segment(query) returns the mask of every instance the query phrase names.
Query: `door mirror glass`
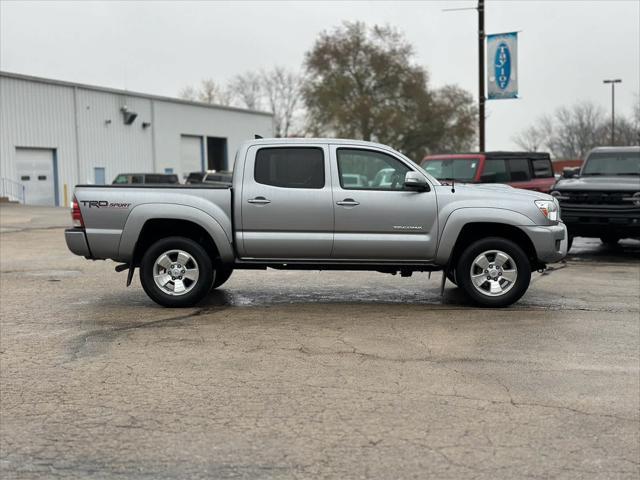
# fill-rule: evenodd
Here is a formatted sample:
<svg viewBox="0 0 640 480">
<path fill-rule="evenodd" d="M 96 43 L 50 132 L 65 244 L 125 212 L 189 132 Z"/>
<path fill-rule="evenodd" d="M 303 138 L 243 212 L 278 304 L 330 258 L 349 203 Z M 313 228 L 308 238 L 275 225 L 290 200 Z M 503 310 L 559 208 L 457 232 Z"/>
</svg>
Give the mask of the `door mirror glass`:
<svg viewBox="0 0 640 480">
<path fill-rule="evenodd" d="M 405 174 L 404 186 L 407 188 L 424 191 L 424 190 L 428 190 L 428 184 L 426 179 L 421 175 L 418 172 L 410 171 Z"/>
</svg>

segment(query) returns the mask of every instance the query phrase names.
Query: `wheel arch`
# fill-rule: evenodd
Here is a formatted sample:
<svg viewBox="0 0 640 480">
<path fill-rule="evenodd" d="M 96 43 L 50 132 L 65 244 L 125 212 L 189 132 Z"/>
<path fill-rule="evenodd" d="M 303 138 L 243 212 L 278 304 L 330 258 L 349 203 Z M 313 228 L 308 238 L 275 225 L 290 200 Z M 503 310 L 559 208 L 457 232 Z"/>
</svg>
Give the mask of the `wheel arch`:
<svg viewBox="0 0 640 480">
<path fill-rule="evenodd" d="M 122 261 L 136 265 L 147 247 L 159 239 L 168 237 L 181 236 L 195 240 L 203 246 L 214 262 L 232 263 L 234 258 L 231 240 L 216 219 L 199 209 L 187 206 L 170 204 L 148 204 L 135 207 L 130 214 L 125 225 L 119 246 L 119 256 Z"/>
<path fill-rule="evenodd" d="M 489 237 L 499 237 L 509 239 L 521 247 L 529 259 L 532 269 L 537 269 L 539 264 L 535 247 L 532 241 L 519 225 L 530 225 L 534 223 L 527 217 L 517 212 L 506 210 L 501 210 L 498 216 L 495 209 L 474 209 L 460 209 L 455 211 L 449 216 L 443 229 L 436 256 L 437 263 L 444 265 L 454 265 L 465 247 L 479 239 Z"/>
</svg>

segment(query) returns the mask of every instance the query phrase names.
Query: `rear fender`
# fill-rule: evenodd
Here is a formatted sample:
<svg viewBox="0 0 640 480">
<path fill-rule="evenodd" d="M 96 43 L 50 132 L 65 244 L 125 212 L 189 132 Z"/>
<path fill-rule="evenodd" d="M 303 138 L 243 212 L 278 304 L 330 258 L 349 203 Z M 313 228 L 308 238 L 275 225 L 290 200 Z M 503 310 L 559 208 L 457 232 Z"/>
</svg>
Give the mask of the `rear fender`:
<svg viewBox="0 0 640 480">
<path fill-rule="evenodd" d="M 147 221 L 157 219 L 173 219 L 192 222 L 200 226 L 208 233 L 218 249 L 222 262 L 231 264 L 234 260 L 234 254 L 232 246 L 232 242 L 219 222 L 209 214 L 199 209 L 184 205 L 152 203 L 140 205 L 133 208 L 128 217 L 121 237 L 118 252 L 118 260 L 129 263 L 133 258 L 135 247 L 143 227 Z M 180 236 L 180 231 L 170 232 L 176 236 Z"/>
</svg>

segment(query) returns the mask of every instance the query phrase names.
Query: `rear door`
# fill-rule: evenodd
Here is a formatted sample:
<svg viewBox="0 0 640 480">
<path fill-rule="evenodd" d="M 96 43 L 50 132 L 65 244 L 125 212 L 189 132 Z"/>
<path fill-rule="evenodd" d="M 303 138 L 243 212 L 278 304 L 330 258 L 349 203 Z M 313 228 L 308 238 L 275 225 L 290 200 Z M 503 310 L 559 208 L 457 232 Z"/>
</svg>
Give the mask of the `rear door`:
<svg viewBox="0 0 640 480">
<path fill-rule="evenodd" d="M 386 151 L 372 147 L 360 148 L 345 147 L 333 145 L 331 151 L 333 163 L 338 168 L 333 168 L 335 223 L 334 244 L 332 258 L 341 260 L 378 261 L 424 261 L 434 258 L 437 238 L 437 210 L 436 197 L 433 188 L 427 193 L 404 188 L 404 179 L 407 171 L 418 171 L 407 163 Z M 350 180 L 355 175 L 363 179 L 356 184 Z"/>
<path fill-rule="evenodd" d="M 242 242 L 240 253 L 242 258 L 263 259 L 330 259 L 333 242 L 334 219 L 328 146 L 323 144 L 279 146 L 256 145 L 249 148 L 246 155 L 241 197 L 241 231 L 239 237 Z"/>
</svg>

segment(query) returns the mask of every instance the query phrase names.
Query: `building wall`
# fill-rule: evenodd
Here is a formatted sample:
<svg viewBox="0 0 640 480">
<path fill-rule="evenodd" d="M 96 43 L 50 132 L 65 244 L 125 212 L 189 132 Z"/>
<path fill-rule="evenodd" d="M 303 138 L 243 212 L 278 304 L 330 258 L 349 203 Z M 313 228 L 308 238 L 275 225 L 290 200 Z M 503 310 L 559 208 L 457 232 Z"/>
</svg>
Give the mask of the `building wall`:
<svg viewBox="0 0 640 480">
<path fill-rule="evenodd" d="M 66 183 L 70 197 L 74 184 L 94 183 L 94 167 L 104 167 L 107 184 L 119 173 L 136 172 L 162 172 L 169 167 L 181 177 L 189 172 L 182 168 L 180 160 L 180 135 L 202 136 L 206 163 L 206 136 L 227 138 L 228 162 L 232 169 L 235 152 L 242 141 L 253 138 L 255 133 L 266 137 L 273 136 L 272 116 L 253 112 L 204 106 L 152 96 L 38 79 L 18 78 L 3 73 L 0 77 L 0 177 L 18 181 L 14 154 L 18 147 L 55 149 L 58 169 L 58 204 L 64 205 L 64 187 Z M 125 106 L 139 115 L 133 123 L 125 126 L 121 109 Z"/>
<path fill-rule="evenodd" d="M 73 89 L 53 85 L 22 81 L 10 78 L 0 77 L 0 177 L 17 181 L 15 158 L 16 147 L 43 148 L 56 149 L 58 161 L 58 174 L 60 186 L 64 183 L 75 185 L 79 180 L 77 174 L 74 99 Z"/>
<path fill-rule="evenodd" d="M 188 173 L 180 164 L 180 135 L 188 135 L 206 137 L 222 137 L 227 138 L 228 162 L 229 168 L 232 169 L 235 153 L 241 143 L 246 140 L 254 138 L 254 133 L 266 137 L 273 136 L 272 117 L 263 115 L 254 115 L 236 111 L 218 110 L 205 107 L 173 103 L 162 101 L 154 101 L 154 114 L 156 129 L 156 161 L 157 170 L 161 172 L 166 168 L 173 168 L 174 172 L 182 174 Z M 206 140 L 204 144 L 206 167 Z"/>
<path fill-rule="evenodd" d="M 151 122 L 151 104 L 152 100 L 89 90 L 77 89 L 78 131 L 80 159 L 79 183 L 94 183 L 94 167 L 104 167 L 106 180 L 109 184 L 118 173 L 133 172 L 154 172 L 151 128 L 142 128 L 142 122 Z M 132 125 L 124 125 L 121 108 L 125 106 L 131 111 L 137 112 L 138 116 Z"/>
</svg>

